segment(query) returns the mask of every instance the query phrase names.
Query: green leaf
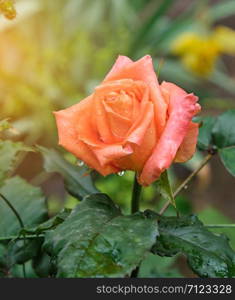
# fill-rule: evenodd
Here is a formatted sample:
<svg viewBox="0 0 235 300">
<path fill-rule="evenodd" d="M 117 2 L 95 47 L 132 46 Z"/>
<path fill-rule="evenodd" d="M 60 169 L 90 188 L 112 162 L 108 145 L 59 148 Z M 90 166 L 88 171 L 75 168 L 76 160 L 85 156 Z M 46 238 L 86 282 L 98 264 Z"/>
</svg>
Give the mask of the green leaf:
<svg viewBox="0 0 235 300">
<path fill-rule="evenodd" d="M 179 218 L 175 217 L 168 217 L 156 216 L 159 220 L 159 231 L 160 235 L 157 239 L 157 242 L 153 249 L 154 252 L 163 256 L 171 256 L 178 253 L 182 253 L 187 256 L 189 266 L 191 267 L 193 271 L 201 277 L 218 277 L 220 278 L 235 277 L 235 253 L 230 247 L 227 236 L 221 235 L 215 235 L 204 227 L 202 222 L 195 216 L 184 216 Z"/>
<path fill-rule="evenodd" d="M 219 150 L 219 155 L 221 160 L 225 167 L 231 175 L 235 176 L 235 145 L 234 147 L 230 147 L 222 149 Z"/>
<path fill-rule="evenodd" d="M 17 176 L 6 180 L 3 185 L 0 189 L 0 193 L 4 195 L 7 198 L 17 211 L 21 217 L 26 228 L 35 226 L 46 220 L 47 216 L 47 211 L 45 203 L 45 198 L 42 194 L 40 188 L 31 185 L 21 178 Z M 18 221 L 16 217 L 9 207 L 0 198 L 0 214 L 1 218 L 0 229 L 0 236 L 6 236 L 17 235 L 21 229 Z"/>
<path fill-rule="evenodd" d="M 206 227 L 208 223 L 209 224 L 214 224 L 214 223 L 216 219 L 216 224 L 232 224 L 233 220 L 224 215 L 221 211 L 215 208 L 216 207 L 209 206 L 198 214 L 199 219 L 203 222 Z M 235 249 L 235 241 L 234 228 L 229 227 L 219 228 L 209 227 L 208 230 L 212 231 L 212 232 L 221 234 L 222 233 L 228 236 L 230 241 L 230 244 L 233 249 Z"/>
<path fill-rule="evenodd" d="M 201 116 L 203 117 L 198 117 L 194 118 L 194 121 L 198 123 L 202 123 L 199 129 L 199 133 L 197 145 L 200 150 L 207 150 L 211 147 L 212 143 L 212 132 L 214 125 L 216 121 L 216 118 L 211 116 Z"/>
<path fill-rule="evenodd" d="M 65 160 L 57 151 L 50 149 L 50 150 L 43 147 L 38 147 L 43 156 L 44 160 L 44 167 L 47 172 L 56 172 L 60 174 L 64 178 L 66 187 L 69 193 L 80 200 L 84 197 L 91 194 L 98 192 L 93 183 L 90 175 L 86 175 L 87 171 L 86 167 L 79 167 L 72 164 Z"/>
<path fill-rule="evenodd" d="M 228 110 L 222 114 L 218 117 L 213 129 L 213 138 L 215 145 L 219 148 L 223 148 L 233 146 L 235 146 L 235 129 L 234 131 L 235 125 L 235 110 Z"/>
<path fill-rule="evenodd" d="M 24 278 L 23 270 L 22 265 L 18 264 L 15 264 L 9 271 L 9 275 L 6 277 L 13 278 Z M 32 265 L 32 261 L 28 261 L 25 265 L 25 268 L 26 278 L 37 278 L 37 276 L 34 271 Z"/>
<path fill-rule="evenodd" d="M 158 191 L 166 201 L 170 201 L 173 206 L 176 207 L 176 205 L 173 193 L 171 187 L 170 182 L 168 177 L 168 173 L 167 170 L 163 172 L 160 177 L 156 183 L 156 186 Z"/>
<path fill-rule="evenodd" d="M 14 167 L 14 165 L 18 157 L 16 156 L 22 151 L 32 151 L 32 149 L 31 148 L 26 146 L 20 142 L 13 142 L 9 140 L 5 140 L 7 141 L 0 141 L 0 185 L 1 185 L 5 177 Z"/>
<path fill-rule="evenodd" d="M 155 242 L 158 233 L 156 221 L 148 219 L 141 213 L 129 216 L 123 216 L 117 206 L 104 194 L 94 194 L 85 198 L 72 212 L 64 222 L 55 229 L 46 233 L 44 246 L 50 255 L 57 258 L 57 264 L 58 268 L 57 277 L 124 277 L 129 275 L 136 268 Z"/>
<path fill-rule="evenodd" d="M 175 267 L 176 259 L 175 257 L 160 257 L 160 256 L 149 253 L 146 258 L 142 261 L 139 269 L 138 276 L 140 278 L 169 278 L 173 277 L 176 278 L 183 277 Z"/>
<path fill-rule="evenodd" d="M 24 230 L 24 233 L 27 234 L 40 234 L 48 230 L 56 228 L 59 224 L 63 223 L 68 216 L 70 215 L 71 211 L 71 209 L 64 208 L 63 210 L 53 217 L 46 221 L 33 228 L 31 228 Z M 23 233 L 22 231 L 21 233 Z"/>
<path fill-rule="evenodd" d="M 9 268 L 15 264 L 22 264 L 37 256 L 43 241 L 43 238 L 37 238 L 32 240 L 27 239 L 24 241 L 23 239 L 19 240 L 13 240 L 8 244 L 7 251 L 7 264 Z"/>
<path fill-rule="evenodd" d="M 55 266 L 52 260 L 51 261 L 51 257 L 44 252 L 41 252 L 37 257 L 33 259 L 33 268 L 37 276 L 45 278 L 55 274 L 56 272 Z"/>
<path fill-rule="evenodd" d="M 3 277 L 3 273 L 2 275 L 3 272 L 4 274 L 3 269 L 5 269 L 5 259 L 6 249 L 6 245 L 0 244 L 0 278 Z"/>
</svg>

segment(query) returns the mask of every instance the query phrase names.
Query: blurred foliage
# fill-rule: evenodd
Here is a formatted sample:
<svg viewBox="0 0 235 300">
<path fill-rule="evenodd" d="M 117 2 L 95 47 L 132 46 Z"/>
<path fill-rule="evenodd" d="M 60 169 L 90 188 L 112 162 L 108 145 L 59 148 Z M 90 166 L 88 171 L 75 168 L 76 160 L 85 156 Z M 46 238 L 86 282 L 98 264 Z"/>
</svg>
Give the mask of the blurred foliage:
<svg viewBox="0 0 235 300">
<path fill-rule="evenodd" d="M 0 35 L 1 39 L 0 54 L 1 97 L 0 126 L 0 138 L 10 138 L 15 142 L 23 141 L 28 145 L 38 144 L 53 147 L 57 144 L 56 129 L 52 111 L 67 107 L 79 101 L 89 94 L 92 90 L 103 78 L 119 54 L 127 55 L 136 60 L 147 53 L 153 56 L 155 68 L 161 80 L 171 81 L 198 95 L 203 108 L 203 116 L 197 120 L 205 122 L 200 137 L 201 149 L 205 151 L 212 142 L 211 132 L 214 122 L 213 116 L 228 109 L 235 108 L 234 96 L 235 90 L 233 66 L 234 42 L 234 31 L 225 24 L 226 18 L 235 15 L 235 0 L 216 1 L 202 0 L 195 1 L 167 0 L 156 1 L 152 0 L 70 0 L 66 1 L 26 0 L 7 1 L 0 0 L 0 12 L 8 18 L 17 17 L 11 21 L 3 17 L 0 21 Z M 133 172 L 125 172 L 124 176 L 112 175 L 104 178 L 95 173 L 90 174 L 95 180 L 97 188 L 107 194 L 119 204 L 125 213 L 129 212 L 133 176 Z M 49 192 L 48 202 L 49 214 L 55 214 L 64 206 L 74 208 L 77 204 L 77 199 L 64 191 L 54 192 Z M 141 209 L 160 209 L 165 202 L 155 184 L 143 189 Z M 153 263 L 151 256 L 144 265 L 140 274 L 153 273 L 173 275 L 177 276 L 174 269 L 169 269 L 173 260 L 167 258 L 157 270 L 154 266 L 160 262 Z M 189 194 L 186 192 L 175 198 L 180 215 L 192 213 L 193 205 L 189 198 Z M 33 184 L 45 186 L 54 176 L 46 175 L 42 168 L 40 155 L 33 158 L 40 161 L 36 176 L 28 174 Z M 213 213 L 208 209 L 201 213 L 205 222 L 219 223 L 230 222 L 220 211 Z M 4 172 L 20 172 L 26 177 L 31 165 L 28 159 L 31 154 L 24 154 L 13 170 L 4 170 Z M 13 163 L 24 148 L 20 149 L 20 144 L 11 144 L 8 153 Z M 200 154 L 192 161 L 181 167 L 188 172 L 193 171 L 201 158 Z M 178 173 L 171 167 L 169 177 L 175 188 L 182 179 L 177 177 Z M 218 50 L 211 41 L 211 36 L 226 48 Z M 184 51 L 180 53 L 172 50 L 180 40 Z M 75 158 L 66 153 L 65 158 L 75 165 Z M 175 215 L 175 209 L 171 206 L 165 215 Z M 16 266 L 11 274 L 18 274 L 23 271 Z M 11 120 L 13 128 L 9 128 L 6 118 Z M 228 159 L 227 152 L 221 156 L 224 161 Z M 31 260 L 27 265 L 28 270 L 33 269 Z M 228 229 L 233 244 L 232 229 Z M 6 157 L 2 157 L 1 162 L 6 162 Z M 184 37 L 191 37 L 190 43 Z M 214 232 L 224 232 L 221 228 Z M 148 270 L 152 263 L 154 269 Z M 190 57 L 184 55 L 187 51 Z M 190 50 L 186 47 L 190 44 Z M 230 172 L 235 173 L 233 168 Z"/>
</svg>

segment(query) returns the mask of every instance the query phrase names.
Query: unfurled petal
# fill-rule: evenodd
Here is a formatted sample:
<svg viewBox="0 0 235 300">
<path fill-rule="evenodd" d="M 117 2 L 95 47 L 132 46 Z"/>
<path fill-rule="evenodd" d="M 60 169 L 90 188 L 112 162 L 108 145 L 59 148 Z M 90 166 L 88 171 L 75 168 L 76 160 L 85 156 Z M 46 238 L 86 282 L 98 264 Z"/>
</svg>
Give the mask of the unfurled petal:
<svg viewBox="0 0 235 300">
<path fill-rule="evenodd" d="M 196 150 L 197 139 L 199 130 L 199 125 L 200 124 L 191 122 L 188 129 L 186 136 L 184 137 L 183 141 L 178 150 L 176 156 L 174 160 L 176 162 L 185 162 L 191 158 L 195 152 Z"/>
<path fill-rule="evenodd" d="M 169 91 L 170 96 L 169 109 L 168 111 L 169 115 L 166 126 L 152 154 L 145 165 L 139 179 L 140 183 L 144 185 L 149 185 L 159 177 L 161 173 L 171 165 L 182 142 L 187 133 L 192 118 L 197 110 L 196 105 L 198 98 L 192 94 L 188 94 L 184 91 L 175 85 L 170 83 L 164 83 L 162 85 L 163 88 Z"/>
<path fill-rule="evenodd" d="M 157 142 L 157 138 L 156 127 L 153 118 L 152 119 L 147 129 L 144 134 L 140 145 L 136 144 L 131 144 L 132 150 L 133 148 L 133 152 L 131 155 L 125 156 L 119 159 L 114 163 L 123 170 L 132 170 L 138 172 L 142 170 L 145 163 L 148 158 L 151 154 Z"/>
<path fill-rule="evenodd" d="M 104 80 L 105 81 L 109 80 L 113 75 L 124 67 L 131 63 L 133 63 L 133 61 L 129 58 L 128 57 L 119 55 L 115 63 L 112 68 L 106 76 Z"/>
<path fill-rule="evenodd" d="M 99 149 L 93 149 L 93 151 L 98 159 L 100 164 L 103 166 L 107 165 L 115 160 L 120 158 L 124 156 L 130 155 L 133 151 L 130 145 L 127 144 L 126 146 L 118 145 L 108 145 Z"/>
<path fill-rule="evenodd" d="M 55 114 L 58 130 L 59 140 L 59 144 L 72 153 L 78 158 L 82 160 L 89 166 L 95 169 L 104 175 L 111 174 L 109 173 L 117 172 L 118 169 L 112 166 L 101 167 L 100 163 L 92 151 L 87 144 L 80 140 L 79 135 L 77 129 L 77 124 L 81 122 L 80 118 L 88 113 L 92 99 L 92 97 L 89 97 L 81 102 L 67 109 L 59 111 L 54 113 Z M 91 130 L 89 122 L 84 122 L 83 124 L 84 130 L 87 130 L 87 139 L 92 138 L 97 138 L 93 135 L 93 131 Z M 89 116 L 88 120 L 91 118 Z"/>
</svg>

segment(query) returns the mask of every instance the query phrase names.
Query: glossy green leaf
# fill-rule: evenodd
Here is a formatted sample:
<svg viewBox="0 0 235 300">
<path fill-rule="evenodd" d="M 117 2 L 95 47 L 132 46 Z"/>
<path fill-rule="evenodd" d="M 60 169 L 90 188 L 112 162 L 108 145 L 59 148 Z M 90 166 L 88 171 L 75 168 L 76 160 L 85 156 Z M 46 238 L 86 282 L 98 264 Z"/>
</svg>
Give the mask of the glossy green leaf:
<svg viewBox="0 0 235 300">
<path fill-rule="evenodd" d="M 1 185 L 6 176 L 13 168 L 18 156 L 19 152 L 24 151 L 31 151 L 31 149 L 20 142 L 13 142 L 9 140 L 3 141 L 0 140 L 0 185 Z"/>
<path fill-rule="evenodd" d="M 173 206 L 176 207 L 176 205 L 173 193 L 171 187 L 170 182 L 168 176 L 167 170 L 163 172 L 160 177 L 156 183 L 157 190 L 162 196 L 166 201 L 170 201 Z"/>
<path fill-rule="evenodd" d="M 141 212 L 130 216 L 123 216 L 117 206 L 111 201 L 109 197 L 103 194 L 94 194 L 85 198 L 72 212 L 65 221 L 54 230 L 46 232 L 44 247 L 52 257 L 56 257 L 58 269 L 57 276 L 60 277 L 124 277 L 129 275 L 139 264 L 147 251 L 149 251 L 155 242 L 158 233 L 156 220 L 147 219 Z"/>
<path fill-rule="evenodd" d="M 230 147 L 221 149 L 219 151 L 219 155 L 221 159 L 221 160 L 225 167 L 231 175 L 235 176 L 235 145 L 234 147 Z"/>
<path fill-rule="evenodd" d="M 0 189 L 0 193 L 8 199 L 18 212 L 21 217 L 26 228 L 34 227 L 47 219 L 47 211 L 45 203 L 45 198 L 42 194 L 41 189 L 33 186 L 29 184 L 23 179 L 17 176 L 6 180 L 3 185 Z M 18 221 L 15 215 L 2 199 L 0 199 L 0 215 L 1 219 L 0 226 L 0 236 L 2 237 L 6 236 L 17 235 L 21 229 Z"/>
<path fill-rule="evenodd" d="M 44 167 L 47 172 L 56 172 L 60 174 L 63 178 L 65 182 L 66 187 L 69 193 L 80 200 L 84 197 L 91 194 L 98 192 L 93 183 L 90 175 L 86 175 L 87 171 L 86 167 L 82 166 L 83 167 L 76 166 L 72 164 L 67 161 L 56 151 L 51 149 L 47 149 L 43 147 L 38 147 L 43 156 L 44 160 Z"/>
<path fill-rule="evenodd" d="M 216 235 L 206 229 L 196 216 L 184 216 L 180 218 L 174 217 L 166 217 L 158 216 L 159 222 L 159 231 L 160 235 L 157 239 L 157 242 L 153 249 L 154 252 L 162 256 L 171 256 L 182 252 L 187 257 L 189 265 L 193 271 L 201 277 L 218 277 L 222 278 L 233 277 L 235 276 L 235 253 L 230 247 L 227 236 L 221 235 Z"/>
<path fill-rule="evenodd" d="M 235 110 L 228 110 L 219 116 L 213 128 L 213 140 L 215 144 L 218 148 L 223 148 L 233 146 L 235 146 Z"/>
<path fill-rule="evenodd" d="M 212 143 L 212 132 L 214 125 L 216 121 L 216 118 L 211 116 L 201 116 L 203 117 L 198 117 L 194 118 L 194 121 L 198 123 L 201 123 L 201 125 L 199 129 L 199 132 L 197 145 L 200 150 L 207 150 L 211 147 Z"/>
</svg>

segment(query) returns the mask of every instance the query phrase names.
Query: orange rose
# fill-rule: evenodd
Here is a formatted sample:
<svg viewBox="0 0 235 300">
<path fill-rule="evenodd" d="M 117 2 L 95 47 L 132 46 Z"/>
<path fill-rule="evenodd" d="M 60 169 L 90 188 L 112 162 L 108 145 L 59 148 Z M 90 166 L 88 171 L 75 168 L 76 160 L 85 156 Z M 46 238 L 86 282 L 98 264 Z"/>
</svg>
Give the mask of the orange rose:
<svg viewBox="0 0 235 300">
<path fill-rule="evenodd" d="M 183 162 L 191 158 L 195 150 L 198 132 L 198 124 L 191 122 L 192 118 L 200 109 L 200 105 L 196 103 L 198 98 L 192 94 L 188 94 L 183 90 L 172 83 L 163 82 L 159 85 L 150 56 L 146 56 L 135 62 L 124 56 L 119 56 L 113 67 L 100 85 L 94 89 L 94 93 L 72 107 L 55 113 L 59 135 L 59 143 L 70 152 L 103 175 L 114 173 L 124 170 L 132 170 L 138 172 L 139 184 L 148 185 L 158 178 L 162 172 L 174 162 Z"/>
</svg>

